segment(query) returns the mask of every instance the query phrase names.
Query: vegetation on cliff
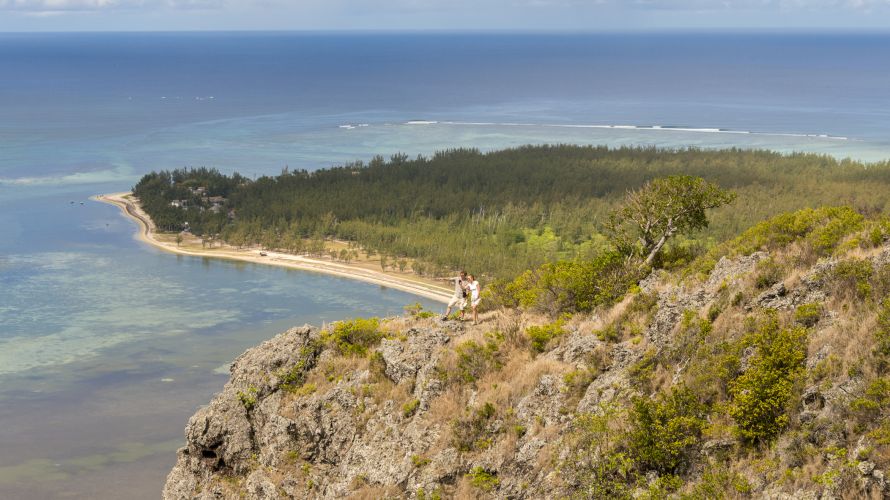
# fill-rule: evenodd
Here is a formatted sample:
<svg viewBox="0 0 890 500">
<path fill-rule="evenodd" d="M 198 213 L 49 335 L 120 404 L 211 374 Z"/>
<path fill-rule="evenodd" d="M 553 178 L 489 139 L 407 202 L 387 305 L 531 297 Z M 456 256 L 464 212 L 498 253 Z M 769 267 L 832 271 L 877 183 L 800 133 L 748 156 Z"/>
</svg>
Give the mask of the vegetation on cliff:
<svg viewBox="0 0 890 500">
<path fill-rule="evenodd" d="M 890 222 L 842 207 L 799 210 L 765 220 L 682 266 L 659 270 L 582 310 L 559 293 L 500 299 L 501 309 L 487 313 L 478 327 L 426 317 L 414 308 L 410 317 L 351 321 L 332 325 L 328 331 L 299 330 L 238 358 L 228 388 L 188 424 L 189 441 L 167 483 L 166 496 L 274 498 L 685 498 L 816 497 L 885 498 L 890 492 L 885 473 L 890 465 L 890 327 Z M 283 378 L 299 381 L 281 389 Z M 512 291 L 539 287 L 538 281 Z M 571 280 L 574 269 L 559 269 Z M 278 349 L 276 342 L 297 346 Z"/>
</svg>

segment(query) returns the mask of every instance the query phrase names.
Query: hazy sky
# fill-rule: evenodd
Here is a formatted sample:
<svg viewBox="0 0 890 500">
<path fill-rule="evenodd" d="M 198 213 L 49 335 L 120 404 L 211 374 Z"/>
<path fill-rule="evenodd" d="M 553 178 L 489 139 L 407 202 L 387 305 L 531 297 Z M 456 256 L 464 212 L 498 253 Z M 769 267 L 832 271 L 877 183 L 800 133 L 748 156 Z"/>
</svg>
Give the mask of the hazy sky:
<svg viewBox="0 0 890 500">
<path fill-rule="evenodd" d="M 234 29 L 281 30 L 427 30 L 570 30 L 598 31 L 700 28 L 881 29 L 890 29 L 890 0 L 502 0 L 0 0 L 0 31 L 137 30 L 230 30 Z"/>
</svg>

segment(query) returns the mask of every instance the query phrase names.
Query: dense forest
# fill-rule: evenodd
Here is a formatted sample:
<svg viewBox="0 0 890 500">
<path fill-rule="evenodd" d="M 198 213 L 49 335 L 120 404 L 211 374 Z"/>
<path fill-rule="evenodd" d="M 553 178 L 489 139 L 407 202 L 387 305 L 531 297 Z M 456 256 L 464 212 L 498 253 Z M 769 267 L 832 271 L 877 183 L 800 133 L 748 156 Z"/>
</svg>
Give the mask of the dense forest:
<svg viewBox="0 0 890 500">
<path fill-rule="evenodd" d="M 821 205 L 849 205 L 865 215 L 887 211 L 890 163 L 867 164 L 810 154 L 784 154 L 734 149 L 717 151 L 542 145 L 485 153 L 469 149 L 452 150 L 412 159 L 402 154 L 315 171 L 283 171 L 280 175 L 252 180 L 236 174 L 228 176 L 207 168 L 154 172 L 143 177 L 133 191 L 161 230 L 180 231 L 186 226 L 196 235 L 216 235 L 237 246 L 254 244 L 300 253 L 319 252 L 323 238 L 347 240 L 360 250 L 381 255 L 391 262 L 408 260 L 419 274 L 437 274 L 461 266 L 491 277 L 511 277 L 550 261 L 588 259 L 608 249 L 610 242 L 605 233 L 610 211 L 625 194 L 652 179 L 681 174 L 700 177 L 737 194 L 736 202 L 714 209 L 708 225 L 685 237 L 677 238 L 662 252 L 660 266 L 686 262 L 707 250 L 713 243 L 735 236 L 755 222 L 783 212 Z"/>
</svg>

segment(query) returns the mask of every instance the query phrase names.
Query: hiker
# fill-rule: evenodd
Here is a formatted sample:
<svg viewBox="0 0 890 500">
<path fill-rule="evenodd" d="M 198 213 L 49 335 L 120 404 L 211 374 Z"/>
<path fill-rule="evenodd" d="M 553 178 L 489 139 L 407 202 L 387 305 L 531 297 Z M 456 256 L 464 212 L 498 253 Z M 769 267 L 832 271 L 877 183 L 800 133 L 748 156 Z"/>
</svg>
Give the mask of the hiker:
<svg viewBox="0 0 890 500">
<path fill-rule="evenodd" d="M 481 300 L 481 287 L 478 281 L 476 280 L 474 275 L 469 275 L 468 280 L 467 289 L 470 293 L 470 305 L 472 309 L 473 317 L 473 323 L 475 326 L 478 322 L 478 313 L 477 308 Z"/>
<path fill-rule="evenodd" d="M 462 321 L 465 312 L 467 291 L 466 287 L 468 283 L 466 271 L 461 271 L 459 276 L 445 279 L 454 283 L 454 293 L 450 300 L 449 300 L 445 314 L 442 319 L 447 320 L 454 308 L 460 311 L 460 318 Z"/>
</svg>

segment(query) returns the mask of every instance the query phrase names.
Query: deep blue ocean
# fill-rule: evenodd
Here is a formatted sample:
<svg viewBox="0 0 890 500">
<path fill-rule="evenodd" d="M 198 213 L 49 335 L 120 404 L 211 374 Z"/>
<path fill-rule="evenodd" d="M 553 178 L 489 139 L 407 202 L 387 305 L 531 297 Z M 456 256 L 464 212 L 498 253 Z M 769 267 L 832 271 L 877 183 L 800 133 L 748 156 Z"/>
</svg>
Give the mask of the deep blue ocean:
<svg viewBox="0 0 890 500">
<path fill-rule="evenodd" d="M 137 228 L 113 207 L 89 201 L 91 194 L 126 191 L 149 170 L 205 165 L 252 176 L 278 173 L 283 167 L 315 169 L 384 153 L 429 154 L 444 148 L 470 146 L 486 150 L 529 143 L 552 143 L 765 148 L 783 151 L 808 151 L 870 161 L 890 159 L 890 35 L 664 34 L 641 35 L 154 33 L 150 34 L 0 34 L 0 498 L 157 498 L 189 415 L 223 386 L 226 363 L 244 349 L 290 326 L 348 317 L 392 314 L 416 299 L 405 293 L 314 274 L 176 256 L 159 252 L 132 239 Z"/>
</svg>

